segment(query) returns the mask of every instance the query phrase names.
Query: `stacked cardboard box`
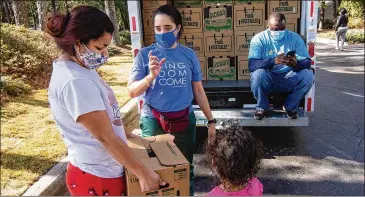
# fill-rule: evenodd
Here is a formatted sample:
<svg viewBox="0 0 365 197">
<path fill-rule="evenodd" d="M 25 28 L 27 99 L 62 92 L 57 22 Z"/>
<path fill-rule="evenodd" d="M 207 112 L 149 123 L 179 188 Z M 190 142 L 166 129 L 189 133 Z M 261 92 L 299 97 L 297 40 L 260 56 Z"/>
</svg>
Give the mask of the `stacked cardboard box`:
<svg viewBox="0 0 365 197">
<path fill-rule="evenodd" d="M 234 20 L 235 48 L 235 54 L 237 57 L 237 80 L 249 79 L 248 64 L 248 57 L 250 46 L 251 39 L 257 34 L 264 30 L 266 25 L 265 22 L 266 9 L 265 8 L 265 1 L 254 1 L 236 0 L 236 4 L 234 6 Z"/>
<path fill-rule="evenodd" d="M 143 22 L 144 41 L 142 45 L 147 46 L 155 42 L 154 35 L 154 30 L 153 13 L 156 9 L 162 5 L 168 4 L 172 4 L 172 0 L 143 0 L 142 2 L 143 8 L 142 12 Z"/>
<path fill-rule="evenodd" d="M 203 3 L 203 9 L 204 37 L 206 63 L 207 80 L 236 80 L 236 67 L 234 47 L 235 45 L 233 27 L 233 0 L 204 0 Z"/>
<path fill-rule="evenodd" d="M 189 48 L 195 51 L 199 59 L 202 73 L 203 77 L 203 80 L 206 80 L 206 74 L 205 76 L 206 71 L 205 64 L 206 61 L 205 56 L 204 40 L 203 27 L 203 17 L 202 0 L 191 0 L 187 1 L 179 0 L 174 0 L 174 4 L 178 9 L 182 17 L 183 28 L 183 32 L 180 37 L 179 42 Z"/>
<path fill-rule="evenodd" d="M 299 29 L 298 28 L 298 20 L 301 16 L 301 1 L 299 0 L 271 0 L 267 2 L 267 13 L 268 17 L 272 12 L 279 12 L 284 14 L 287 20 L 286 22 L 287 29 L 294 32 L 298 33 Z"/>
<path fill-rule="evenodd" d="M 200 61 L 203 76 L 203 80 L 236 80 L 249 79 L 248 61 L 248 57 L 251 39 L 257 34 L 265 30 L 268 24 L 268 17 L 273 11 L 284 13 L 287 20 L 286 25 L 289 31 L 299 32 L 298 22 L 300 16 L 301 0 L 185 0 L 174 0 L 173 3 L 178 9 L 182 15 L 184 31 L 180 37 L 179 42 L 195 51 Z M 154 42 L 154 33 L 152 17 L 152 11 L 161 5 L 172 2 L 172 0 L 144 0 L 144 8 L 143 12 L 145 32 L 144 41 L 148 45 Z"/>
</svg>

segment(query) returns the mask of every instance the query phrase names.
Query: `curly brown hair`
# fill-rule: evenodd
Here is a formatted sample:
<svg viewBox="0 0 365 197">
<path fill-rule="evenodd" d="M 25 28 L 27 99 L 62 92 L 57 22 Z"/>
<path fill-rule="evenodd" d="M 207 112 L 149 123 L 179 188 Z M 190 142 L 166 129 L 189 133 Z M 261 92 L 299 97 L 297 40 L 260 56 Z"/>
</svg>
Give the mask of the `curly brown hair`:
<svg viewBox="0 0 365 197">
<path fill-rule="evenodd" d="M 237 186 L 246 185 L 250 179 L 255 177 L 260 167 L 261 159 L 263 154 L 263 150 L 261 141 L 255 139 L 249 130 L 236 126 L 232 126 L 221 130 L 217 130 L 216 135 L 207 144 L 207 148 L 208 158 L 211 163 L 211 169 L 221 183 L 229 182 L 232 185 Z"/>
</svg>

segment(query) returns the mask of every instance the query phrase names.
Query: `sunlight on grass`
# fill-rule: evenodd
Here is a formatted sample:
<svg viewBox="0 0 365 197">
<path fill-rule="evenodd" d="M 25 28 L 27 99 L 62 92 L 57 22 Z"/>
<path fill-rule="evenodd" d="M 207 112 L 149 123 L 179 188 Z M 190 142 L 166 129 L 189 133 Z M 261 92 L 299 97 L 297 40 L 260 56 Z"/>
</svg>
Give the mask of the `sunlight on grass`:
<svg viewBox="0 0 365 197">
<path fill-rule="evenodd" d="M 58 161 L 66 155 L 66 149 L 54 123 L 52 119 L 47 99 L 47 89 L 34 91 L 31 96 L 20 98 L 16 98 L 1 109 L 1 163 L 1 195 L 19 195 L 25 191 L 34 181 L 38 179 L 40 175 L 45 174 Z"/>
<path fill-rule="evenodd" d="M 30 96 L 16 98 L 11 100 L 8 104 L 1 108 L 1 196 L 8 195 L 12 196 L 23 194 L 31 185 L 63 158 L 67 155 L 67 150 L 59 133 L 53 119 L 49 108 L 48 101 L 47 89 L 35 90 Z M 126 87 L 128 76 L 132 67 L 133 58 L 131 52 L 121 56 L 111 57 L 107 65 L 101 67 L 102 77 L 114 90 L 120 106 L 122 106 L 130 100 Z"/>
</svg>

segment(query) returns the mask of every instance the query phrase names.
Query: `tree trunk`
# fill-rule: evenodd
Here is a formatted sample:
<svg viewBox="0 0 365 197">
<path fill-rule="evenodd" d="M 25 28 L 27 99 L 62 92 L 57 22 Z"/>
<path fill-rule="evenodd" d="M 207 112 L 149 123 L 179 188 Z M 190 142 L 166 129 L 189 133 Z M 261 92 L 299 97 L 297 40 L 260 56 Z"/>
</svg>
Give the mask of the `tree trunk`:
<svg viewBox="0 0 365 197">
<path fill-rule="evenodd" d="M 333 0 L 333 21 L 335 25 L 338 15 L 337 7 L 338 8 L 337 0 Z"/>
<path fill-rule="evenodd" d="M 118 36 L 119 26 L 117 19 L 115 8 L 115 1 L 113 0 L 106 0 L 104 1 L 105 5 L 105 10 L 106 14 L 107 14 L 114 25 L 115 29 L 114 33 L 113 34 L 113 44 L 119 45 L 120 43 Z"/>
<path fill-rule="evenodd" d="M 123 1 L 123 6 L 118 8 L 121 15 L 121 20 L 123 21 L 121 21 L 124 26 L 124 30 L 130 30 L 129 20 L 128 9 L 126 0 Z"/>
<path fill-rule="evenodd" d="M 40 30 L 44 30 L 45 18 L 46 13 L 47 9 L 47 3 L 49 2 L 42 0 L 37 0 L 36 4 L 37 6 L 38 22 L 38 24 L 37 29 Z"/>
<path fill-rule="evenodd" d="M 11 4 L 12 3 L 8 0 L 4 0 L 3 2 L 5 2 L 6 7 L 9 13 L 10 20 L 10 24 L 15 24 L 15 19 Z"/>
<path fill-rule="evenodd" d="M 26 27 L 30 26 L 29 25 L 28 15 L 26 7 L 26 2 L 24 1 L 13 0 L 12 3 L 12 7 L 14 14 L 15 20 L 15 24 L 18 25 L 24 25 Z"/>
<path fill-rule="evenodd" d="M 10 16 L 10 12 L 7 5 L 6 1 L 4 0 L 2 3 L 3 13 L 4 21 L 5 19 L 6 23 L 9 23 L 10 25 L 11 21 Z"/>
<path fill-rule="evenodd" d="M 54 15 L 55 14 L 57 10 L 55 0 L 51 0 L 52 11 Z"/>
</svg>

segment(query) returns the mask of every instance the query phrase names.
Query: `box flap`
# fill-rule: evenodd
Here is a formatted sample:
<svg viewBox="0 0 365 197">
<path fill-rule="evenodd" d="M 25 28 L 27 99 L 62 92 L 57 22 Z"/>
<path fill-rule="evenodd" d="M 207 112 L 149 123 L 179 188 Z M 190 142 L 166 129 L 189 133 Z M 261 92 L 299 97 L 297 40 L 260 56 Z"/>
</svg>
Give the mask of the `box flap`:
<svg viewBox="0 0 365 197">
<path fill-rule="evenodd" d="M 135 138 L 129 138 L 127 141 L 128 146 L 132 149 L 132 151 L 140 160 L 143 159 L 149 159 L 148 151 L 151 149 L 149 145 L 149 143 L 155 141 L 155 139 L 154 137 L 144 138 L 137 137 Z"/>
<path fill-rule="evenodd" d="M 152 149 L 155 153 L 162 166 L 173 166 L 181 164 L 185 164 L 188 163 L 188 162 L 175 144 L 171 143 L 168 142 L 170 141 L 155 141 L 157 142 L 150 143 L 150 145 Z"/>
</svg>

